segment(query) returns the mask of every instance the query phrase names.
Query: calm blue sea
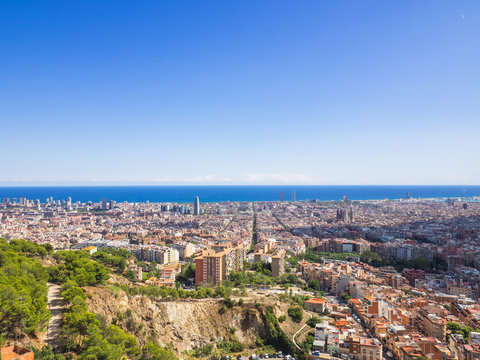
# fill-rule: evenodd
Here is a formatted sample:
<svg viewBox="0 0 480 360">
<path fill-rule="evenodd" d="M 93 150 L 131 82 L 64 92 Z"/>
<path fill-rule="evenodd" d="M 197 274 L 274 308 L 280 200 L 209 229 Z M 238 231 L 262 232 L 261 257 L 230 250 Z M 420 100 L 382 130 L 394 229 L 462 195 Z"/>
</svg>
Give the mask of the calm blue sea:
<svg viewBox="0 0 480 360">
<path fill-rule="evenodd" d="M 25 197 L 29 199 L 40 199 L 43 203 L 47 197 L 53 197 L 56 201 L 71 197 L 73 201 L 85 202 L 89 201 L 98 202 L 104 197 L 109 200 L 135 202 L 192 202 L 195 196 L 199 196 L 201 202 L 240 201 L 275 201 L 280 200 L 280 192 L 284 191 L 286 201 L 291 200 L 292 191 L 296 191 L 296 200 L 341 200 L 345 196 L 352 200 L 391 199 L 401 199 L 408 192 L 415 198 L 461 197 L 463 192 L 464 197 L 480 196 L 480 186 L 75 186 L 71 187 L 57 186 L 51 187 L 41 186 L 36 187 L 0 187 L 0 200 L 4 198 L 16 198 Z"/>
</svg>

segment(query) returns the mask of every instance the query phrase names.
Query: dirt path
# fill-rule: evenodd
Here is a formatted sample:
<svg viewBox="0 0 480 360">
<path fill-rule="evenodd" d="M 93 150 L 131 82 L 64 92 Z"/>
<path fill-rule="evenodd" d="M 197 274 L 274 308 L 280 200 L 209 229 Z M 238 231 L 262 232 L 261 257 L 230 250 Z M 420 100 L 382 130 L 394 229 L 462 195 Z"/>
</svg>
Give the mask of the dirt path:
<svg viewBox="0 0 480 360">
<path fill-rule="evenodd" d="M 309 324 L 306 323 L 293 335 L 292 340 L 294 344 L 298 349 L 303 350 L 296 342 L 296 338 L 299 333 Z M 310 318 L 313 316 L 310 313 L 304 310 L 304 313 L 308 315 L 310 320 Z"/>
<path fill-rule="evenodd" d="M 62 299 L 61 294 L 61 286 L 57 284 L 48 283 L 48 306 L 52 316 L 48 325 L 47 332 L 47 342 L 53 350 L 57 349 L 59 345 L 57 341 L 58 336 L 60 332 L 61 327 L 63 318 L 63 314 L 65 310 Z"/>
</svg>

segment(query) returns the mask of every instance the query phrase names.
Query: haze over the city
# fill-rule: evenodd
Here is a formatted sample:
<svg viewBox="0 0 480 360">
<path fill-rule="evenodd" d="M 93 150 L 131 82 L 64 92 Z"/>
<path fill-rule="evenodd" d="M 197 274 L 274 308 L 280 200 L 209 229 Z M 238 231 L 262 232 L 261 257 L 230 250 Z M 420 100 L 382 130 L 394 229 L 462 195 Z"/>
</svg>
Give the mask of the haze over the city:
<svg viewBox="0 0 480 360">
<path fill-rule="evenodd" d="M 208 1 L 161 2 L 91 1 L 74 2 L 2 1 L 0 5 L 0 119 L 3 154 L 0 158 L 0 185 L 170 184 L 480 184 L 480 170 L 478 166 L 480 119 L 480 46 L 480 3 L 476 1 L 434 1 L 413 2 L 373 1 L 307 1 L 303 2 L 279 1 L 240 2 Z"/>
</svg>

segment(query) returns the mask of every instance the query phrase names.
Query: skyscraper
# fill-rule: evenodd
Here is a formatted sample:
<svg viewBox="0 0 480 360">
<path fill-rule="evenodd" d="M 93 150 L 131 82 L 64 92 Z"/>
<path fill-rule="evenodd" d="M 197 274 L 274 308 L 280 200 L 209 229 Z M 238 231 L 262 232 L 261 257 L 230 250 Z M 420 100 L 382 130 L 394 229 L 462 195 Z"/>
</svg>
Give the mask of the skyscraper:
<svg viewBox="0 0 480 360">
<path fill-rule="evenodd" d="M 292 191 L 292 202 L 295 202 L 296 200 L 296 195 L 295 191 Z"/>
<path fill-rule="evenodd" d="M 199 197 L 197 196 L 195 197 L 194 208 L 194 215 L 200 215 L 200 206 Z"/>
<path fill-rule="evenodd" d="M 101 202 L 102 211 L 103 209 L 104 211 L 107 210 L 107 199 L 105 198 L 103 198 Z"/>
<path fill-rule="evenodd" d="M 283 189 L 280 193 L 280 201 L 284 201 L 284 192 Z"/>
</svg>

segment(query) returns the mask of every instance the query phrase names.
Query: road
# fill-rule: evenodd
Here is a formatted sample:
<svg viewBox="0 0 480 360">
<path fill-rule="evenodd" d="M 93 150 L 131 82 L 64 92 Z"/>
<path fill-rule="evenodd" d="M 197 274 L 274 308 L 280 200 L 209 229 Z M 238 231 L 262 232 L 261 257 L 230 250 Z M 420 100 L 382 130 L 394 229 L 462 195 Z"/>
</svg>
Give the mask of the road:
<svg viewBox="0 0 480 360">
<path fill-rule="evenodd" d="M 57 339 L 61 329 L 63 319 L 63 315 L 65 308 L 63 305 L 63 300 L 61 294 L 61 286 L 57 284 L 48 283 L 48 306 L 52 316 L 49 322 L 47 329 L 47 342 L 50 347 L 54 350 L 58 348 L 58 344 Z"/>
</svg>

